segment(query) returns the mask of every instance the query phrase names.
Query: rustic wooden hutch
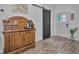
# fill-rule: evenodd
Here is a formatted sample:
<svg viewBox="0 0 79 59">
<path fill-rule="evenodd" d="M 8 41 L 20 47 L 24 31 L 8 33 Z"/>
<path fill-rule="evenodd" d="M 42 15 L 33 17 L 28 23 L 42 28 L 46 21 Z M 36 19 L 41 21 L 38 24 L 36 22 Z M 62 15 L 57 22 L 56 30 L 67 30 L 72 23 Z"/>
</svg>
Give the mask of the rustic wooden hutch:
<svg viewBox="0 0 79 59">
<path fill-rule="evenodd" d="M 8 20 L 3 20 L 4 28 L 4 33 L 3 31 L 4 37 L 4 53 L 20 53 L 30 48 L 34 48 L 35 46 L 35 28 L 33 23 L 32 28 L 28 28 L 27 26 L 28 22 L 28 19 L 24 17 L 20 16 L 14 16 L 7 19 Z"/>
</svg>

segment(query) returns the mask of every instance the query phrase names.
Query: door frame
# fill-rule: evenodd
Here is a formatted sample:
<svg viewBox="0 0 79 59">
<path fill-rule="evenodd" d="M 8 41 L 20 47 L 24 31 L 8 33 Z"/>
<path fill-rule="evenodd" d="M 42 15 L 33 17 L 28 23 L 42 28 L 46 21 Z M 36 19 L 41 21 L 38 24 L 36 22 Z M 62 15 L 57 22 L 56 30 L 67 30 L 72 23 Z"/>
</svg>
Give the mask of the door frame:
<svg viewBox="0 0 79 59">
<path fill-rule="evenodd" d="M 42 40 L 43 38 L 43 13 L 44 11 L 43 10 L 45 9 L 49 11 L 50 11 L 50 38 L 51 36 L 51 9 L 48 9 L 44 8 L 44 5 L 43 7 L 36 4 L 31 4 L 34 6 L 42 9 Z"/>
<path fill-rule="evenodd" d="M 51 36 L 51 10 L 49 9 L 47 9 L 43 7 L 42 10 L 42 31 L 43 31 L 43 27 L 44 23 L 43 25 L 44 19 L 43 15 L 44 17 L 44 10 L 46 10 L 50 12 L 49 17 L 49 23 L 50 21 L 49 28 L 50 26 L 49 33 L 50 33 L 48 38 L 52 37 Z M 43 38 L 44 41 L 44 36 L 43 35 L 44 31 L 42 34 Z"/>
</svg>

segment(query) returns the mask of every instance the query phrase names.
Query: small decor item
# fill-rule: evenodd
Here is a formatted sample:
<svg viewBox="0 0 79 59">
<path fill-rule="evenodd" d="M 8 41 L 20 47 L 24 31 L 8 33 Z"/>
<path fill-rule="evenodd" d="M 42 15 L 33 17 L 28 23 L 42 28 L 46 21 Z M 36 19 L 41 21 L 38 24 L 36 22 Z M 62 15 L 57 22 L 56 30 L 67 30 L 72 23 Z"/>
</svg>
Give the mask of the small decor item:
<svg viewBox="0 0 79 59">
<path fill-rule="evenodd" d="M 4 9 L 0 9 L 1 12 L 4 12 Z"/>
<path fill-rule="evenodd" d="M 71 13 L 71 20 L 74 20 L 74 13 Z"/>
<path fill-rule="evenodd" d="M 33 24 L 32 20 L 29 20 L 27 26 L 30 30 L 31 29 L 33 28 Z"/>
<path fill-rule="evenodd" d="M 69 24 L 66 24 L 67 29 L 69 26 Z"/>
<path fill-rule="evenodd" d="M 13 12 L 22 13 L 27 13 L 28 11 L 28 6 L 25 4 L 17 4 L 13 5 Z"/>
</svg>

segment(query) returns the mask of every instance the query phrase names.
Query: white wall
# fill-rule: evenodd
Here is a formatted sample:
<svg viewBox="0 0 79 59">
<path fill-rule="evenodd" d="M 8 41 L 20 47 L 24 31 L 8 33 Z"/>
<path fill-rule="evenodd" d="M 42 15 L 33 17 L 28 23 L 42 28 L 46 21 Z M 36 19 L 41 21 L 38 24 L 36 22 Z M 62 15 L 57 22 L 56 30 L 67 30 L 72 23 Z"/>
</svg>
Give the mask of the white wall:
<svg viewBox="0 0 79 59">
<path fill-rule="evenodd" d="M 4 38 L 2 31 L 3 33 L 3 24 L 2 19 L 5 17 L 6 13 L 0 12 L 0 53 L 3 53 L 4 43 L 4 39 L 3 36 Z M 5 5 L 0 5 L 0 9 L 4 9 L 2 8 L 7 9 L 3 6 Z"/>
<path fill-rule="evenodd" d="M 43 32 L 42 29 L 42 9 L 31 5 L 29 5 L 29 12 L 28 10 L 29 14 L 28 15 L 30 19 L 32 19 L 35 25 L 36 29 L 36 41 L 39 41 L 43 39 L 42 32 Z"/>
<path fill-rule="evenodd" d="M 61 36 L 68 37 L 69 39 L 70 35 L 69 30 L 71 28 L 78 27 L 78 30 L 75 34 L 76 41 L 77 39 L 79 42 L 79 5 L 61 5 L 61 6 L 54 9 L 55 11 L 55 17 L 58 13 L 67 12 L 68 12 L 68 16 L 69 16 L 67 20 L 67 22 L 58 24 L 57 22 L 56 25 L 56 35 Z M 74 13 L 75 15 L 75 20 L 73 21 L 72 22 L 70 18 L 69 18 L 71 13 Z M 69 24 L 69 28 L 66 28 L 66 23 L 68 23 Z M 55 20 L 56 20 L 56 19 L 55 18 Z"/>
</svg>

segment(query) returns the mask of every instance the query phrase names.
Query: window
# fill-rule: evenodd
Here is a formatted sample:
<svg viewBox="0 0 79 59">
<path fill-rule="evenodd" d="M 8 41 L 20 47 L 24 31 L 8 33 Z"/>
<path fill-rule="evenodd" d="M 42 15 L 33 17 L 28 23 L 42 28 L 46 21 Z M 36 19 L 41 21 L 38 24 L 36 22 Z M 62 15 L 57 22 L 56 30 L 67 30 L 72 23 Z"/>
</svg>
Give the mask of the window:
<svg viewBox="0 0 79 59">
<path fill-rule="evenodd" d="M 56 16 L 56 20 L 58 23 L 62 22 L 66 22 L 67 18 L 67 15 L 63 14 L 62 15 L 58 15 Z"/>
</svg>

